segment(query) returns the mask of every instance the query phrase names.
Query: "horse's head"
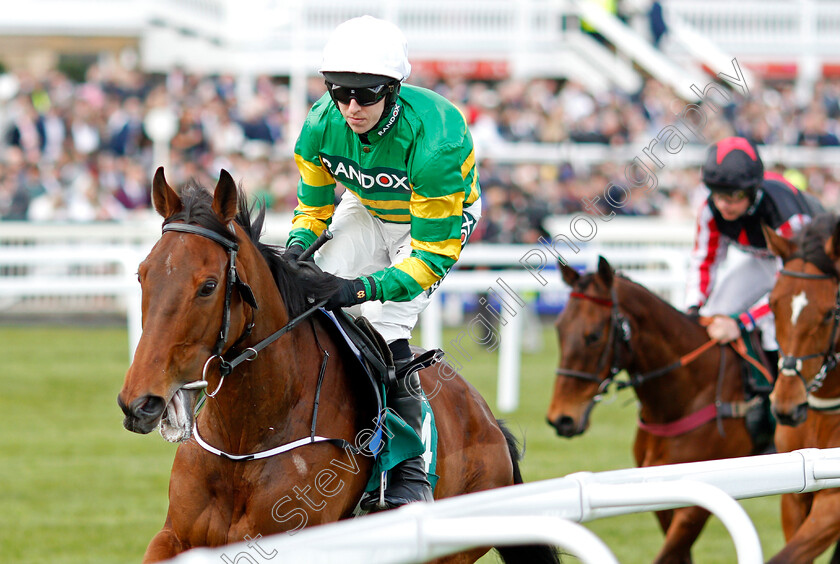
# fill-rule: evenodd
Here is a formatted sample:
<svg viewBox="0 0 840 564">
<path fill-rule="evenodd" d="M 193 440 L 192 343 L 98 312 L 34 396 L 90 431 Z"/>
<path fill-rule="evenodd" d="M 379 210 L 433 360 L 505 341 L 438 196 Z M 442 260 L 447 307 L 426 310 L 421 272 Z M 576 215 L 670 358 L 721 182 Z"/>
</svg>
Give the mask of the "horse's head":
<svg viewBox="0 0 840 564">
<path fill-rule="evenodd" d="M 165 219 L 162 237 L 139 267 L 138 275 L 142 290 L 142 335 L 117 400 L 125 415 L 124 426 L 131 431 L 147 434 L 160 423 L 161 433 L 167 440 L 184 441 L 191 435 L 195 397 L 209 359 L 224 352 L 238 336 L 244 334 L 253 317 L 256 304 L 253 293 L 248 285 L 245 263 L 254 263 L 252 246 L 239 250 L 237 231 L 243 232 L 234 222 L 241 196 L 231 176 L 223 169 L 213 195 L 197 185 L 187 185 L 179 196 L 166 182 L 161 167 L 154 176 L 152 191 L 154 207 Z"/>
<path fill-rule="evenodd" d="M 764 233 L 770 250 L 782 259 L 784 266 L 770 294 L 770 306 L 775 318 L 776 336 L 779 347 L 779 375 L 771 395 L 772 409 L 778 422 L 785 425 L 796 426 L 805 421 L 808 411 L 809 393 L 819 388 L 827 374 L 833 370 L 836 360 L 835 350 L 840 332 L 837 327 L 840 320 L 840 296 L 838 292 L 838 264 L 840 257 L 840 226 L 834 216 L 822 215 L 817 217 L 791 242 L 764 225 Z"/>
<path fill-rule="evenodd" d="M 562 280 L 572 288 L 569 301 L 555 323 L 559 342 L 560 358 L 552 401 L 547 414 L 548 423 L 555 428 L 559 436 L 571 437 L 582 433 L 588 428 L 590 412 L 615 375 L 617 350 L 626 328 L 626 322 L 619 313 L 615 288 L 615 274 L 606 259 L 600 257 L 597 271 L 583 276 L 567 265 L 561 264 Z"/>
</svg>

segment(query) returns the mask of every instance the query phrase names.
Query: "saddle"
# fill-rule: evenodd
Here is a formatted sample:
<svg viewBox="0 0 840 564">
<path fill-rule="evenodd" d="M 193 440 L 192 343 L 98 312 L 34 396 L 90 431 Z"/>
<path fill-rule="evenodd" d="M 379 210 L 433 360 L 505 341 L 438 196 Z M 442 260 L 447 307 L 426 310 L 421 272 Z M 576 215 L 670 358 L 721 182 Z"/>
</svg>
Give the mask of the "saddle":
<svg viewBox="0 0 840 564">
<path fill-rule="evenodd" d="M 321 314 L 330 321 L 329 325 L 334 327 L 359 364 L 373 388 L 377 408 L 376 429 L 368 448 L 375 458 L 374 468 L 365 490 L 370 493 L 379 490 L 380 498 L 384 492 L 387 472 L 403 461 L 421 455 L 428 457 L 427 476 L 433 490 L 439 477 L 435 474 L 437 458 L 437 432 L 433 412 L 427 399 L 422 406 L 424 420 L 428 420 L 428 436 L 425 424 L 422 438 L 392 410 L 386 407 L 386 397 L 389 390 L 394 390 L 398 380 L 421 369 L 431 366 L 441 360 L 444 354 L 440 349 L 420 352 L 412 361 L 396 370 L 390 350 L 386 342 L 364 316 L 355 317 L 341 310 L 329 312 L 321 309 Z"/>
<path fill-rule="evenodd" d="M 742 387 L 745 401 L 723 402 L 719 398 L 715 405 L 715 409 L 719 432 L 723 433 L 721 418 L 743 418 L 754 445 L 756 453 L 770 452 L 774 447 L 773 442 L 775 427 L 775 420 L 771 413 L 769 395 L 772 391 L 774 382 L 775 366 L 766 356 L 760 345 L 760 335 L 759 331 L 749 332 L 742 330 L 742 336 L 728 344 L 740 359 Z M 680 361 L 683 365 L 694 360 L 701 353 L 718 341 L 710 341 L 705 345 L 683 357 Z M 712 318 L 693 316 L 700 325 L 706 326 Z"/>
<path fill-rule="evenodd" d="M 442 350 L 436 349 L 422 352 L 406 365 L 402 366 L 398 371 L 395 367 L 391 351 L 384 339 L 374 328 L 368 319 L 363 316 L 355 317 L 340 308 L 332 313 L 345 338 L 358 349 L 376 379 L 388 390 L 394 389 L 398 381 L 410 374 L 433 365 L 442 359 L 444 354 Z"/>
</svg>

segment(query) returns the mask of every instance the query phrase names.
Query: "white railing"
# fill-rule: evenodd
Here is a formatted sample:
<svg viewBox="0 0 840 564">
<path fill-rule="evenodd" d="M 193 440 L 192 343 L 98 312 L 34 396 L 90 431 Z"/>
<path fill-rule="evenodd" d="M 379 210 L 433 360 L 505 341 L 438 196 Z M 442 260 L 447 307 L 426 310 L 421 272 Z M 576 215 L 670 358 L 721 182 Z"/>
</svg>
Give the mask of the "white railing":
<svg viewBox="0 0 840 564">
<path fill-rule="evenodd" d="M 560 277 L 555 256 L 546 246 L 506 245 L 474 245 L 465 247 L 457 268 L 446 277 L 421 315 L 420 329 L 423 348 L 442 348 L 447 354 L 448 360 L 456 366 L 470 360 L 460 353 L 460 341 L 471 340 L 491 352 L 498 349 L 499 359 L 497 374 L 498 382 L 496 407 L 503 413 L 512 412 L 518 408 L 521 366 L 522 340 L 527 304 L 520 294 L 524 292 L 551 292 L 559 294 L 558 303 L 564 303 L 569 291 Z M 575 254 L 559 244 L 557 249 L 568 264 L 591 271 L 595 269 L 600 255 L 604 255 L 613 268 L 624 273 L 679 308 L 683 307 L 688 255 L 684 248 L 652 246 L 648 243 L 633 243 L 632 233 L 625 231 L 623 238 L 616 232 L 623 246 L 613 246 L 607 236 L 597 239 L 597 245 L 588 245 Z M 486 294 L 497 298 L 499 305 L 480 307 L 480 312 L 452 342 L 443 343 L 444 307 L 443 294 L 467 295 Z M 672 229 L 658 233 L 659 240 L 670 235 L 673 243 L 678 244 L 682 237 Z M 468 266 L 506 267 L 508 270 L 462 270 Z"/>
<path fill-rule="evenodd" d="M 48 314 L 70 308 L 91 312 L 126 312 L 131 356 L 138 341 L 140 330 L 139 286 L 136 279 L 137 266 L 160 236 L 160 219 L 151 215 L 147 220 L 117 224 L 49 224 L 0 222 L 0 312 L 13 312 L 23 304 L 27 314 Z M 448 294 L 451 306 L 460 309 L 456 296 L 494 292 L 510 301 L 511 306 L 501 312 L 504 322 L 500 326 L 497 343 L 500 353 L 498 406 L 504 411 L 514 410 L 518 402 L 521 343 L 524 317 L 516 297 L 505 293 L 538 292 L 555 293 L 559 304 L 567 292 L 558 275 L 556 258 L 548 246 L 513 245 L 509 246 L 473 244 L 467 246 L 456 269 L 445 280 L 421 318 L 421 340 L 425 347 L 448 349 L 442 338 L 444 315 L 441 295 Z M 557 243 L 556 249 L 570 264 L 594 269 L 600 252 L 616 267 L 679 307 L 682 301 L 685 255 L 693 234 L 691 225 L 636 218 L 617 218 L 599 224 L 595 245 L 581 246 L 578 254 Z M 265 241 L 281 244 L 288 233 L 289 217 L 283 214 L 268 216 Z M 558 217 L 552 221 L 561 233 L 570 218 Z M 472 266 L 500 267 L 505 270 L 463 270 Z M 485 314 L 488 325 L 495 326 L 497 321 Z M 671 248 L 662 248 L 661 241 L 667 241 Z M 102 297 L 116 300 L 105 305 Z"/>
<path fill-rule="evenodd" d="M 827 61 L 836 63 L 840 57 L 840 4 L 831 1 L 807 0 L 802 1 L 778 0 L 744 0 L 737 2 L 722 0 L 669 0 L 665 3 L 666 15 L 673 14 L 726 51 L 736 56 L 742 56 L 754 61 L 795 62 L 798 57 L 814 53 Z"/>
<path fill-rule="evenodd" d="M 241 59 L 250 69 L 249 53 L 288 53 L 296 49 L 303 50 L 313 66 L 331 30 L 343 20 L 366 13 L 396 21 L 405 31 L 414 56 L 464 60 L 508 59 L 512 53 L 538 54 L 556 50 L 566 35 L 579 33 L 577 7 L 570 0 L 463 0 L 457 3 L 441 0 L 193 0 L 30 0 L 5 5 L 0 30 L 23 34 L 53 32 L 67 35 L 140 32 L 144 26 L 162 24 L 204 40 L 207 58 L 216 56 L 224 47 L 244 50 Z M 665 0 L 666 17 L 672 13 L 733 56 L 749 56 L 757 60 L 778 62 L 812 52 L 834 62 L 840 60 L 840 4 L 831 1 L 749 0 L 735 3 L 722 0 Z M 265 60 L 264 65 L 277 65 L 276 61 Z M 97 18 L 85 17 L 96 12 Z"/>
<path fill-rule="evenodd" d="M 543 530 L 552 525 L 561 526 L 562 520 L 584 522 L 607 517 L 695 505 L 701 505 L 720 518 L 733 539 L 739 564 L 762 563 L 762 554 L 755 529 L 740 505 L 733 500 L 787 493 L 802 493 L 840 486 L 840 448 L 827 449 L 804 449 L 788 453 L 592 473 L 582 472 L 559 478 L 444 499 L 431 504 L 413 504 L 397 510 L 353 520 L 259 539 L 259 548 L 264 554 L 276 551 L 291 562 L 332 562 L 340 555 L 341 561 L 349 564 L 362 563 L 387 564 L 421 562 L 474 547 L 492 544 L 492 538 L 479 534 L 483 527 L 496 532 L 499 523 L 507 519 L 512 525 L 509 533 L 502 536 L 504 543 L 553 542 Z M 173 560 L 177 564 L 204 564 L 248 552 L 254 546 L 252 542 L 234 544 L 214 549 L 195 549 Z M 568 548 L 578 540 L 586 549 L 575 552 L 587 562 L 610 562 L 602 543 L 581 537 L 560 539 L 559 545 Z M 563 532 L 573 536 L 580 534 L 579 530 L 564 526 Z M 595 551 L 600 551 L 600 560 L 590 560 Z M 533 525 L 531 532 L 520 525 Z"/>
<path fill-rule="evenodd" d="M 141 332 L 141 297 L 136 275 L 138 265 L 145 253 L 136 246 L 40 246 L 34 247 L 29 246 L 5 247 L 0 251 L 0 312 L 26 300 L 41 300 L 41 306 L 47 313 L 66 312 L 70 304 L 83 311 L 97 312 L 102 308 L 104 299 L 114 299 L 109 308 L 126 312 L 127 319 L 129 360 L 133 357 Z"/>
<path fill-rule="evenodd" d="M 143 37 L 149 25 L 168 26 L 193 36 L 200 35 L 204 41 L 210 40 L 219 41 L 225 32 L 226 0 L 28 0 L 24 2 L 4 2 L 3 16 L 0 20 L 0 33 L 27 35 L 113 36 Z"/>
</svg>

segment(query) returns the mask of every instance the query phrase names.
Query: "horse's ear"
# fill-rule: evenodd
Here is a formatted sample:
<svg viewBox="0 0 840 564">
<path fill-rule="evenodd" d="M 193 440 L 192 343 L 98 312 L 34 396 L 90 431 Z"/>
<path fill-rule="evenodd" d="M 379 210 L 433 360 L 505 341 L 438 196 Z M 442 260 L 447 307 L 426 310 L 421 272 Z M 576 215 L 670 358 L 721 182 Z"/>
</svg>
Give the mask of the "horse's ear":
<svg viewBox="0 0 840 564">
<path fill-rule="evenodd" d="M 601 278 L 606 286 L 611 287 L 614 277 L 614 272 L 611 266 L 608 262 L 604 257 L 599 255 L 598 269 L 598 273 Z"/>
<path fill-rule="evenodd" d="M 840 260 L 840 220 L 835 225 L 834 231 L 825 244 L 825 251 L 826 253 L 832 261 L 837 262 Z"/>
<path fill-rule="evenodd" d="M 559 262 L 560 270 L 562 279 L 568 286 L 573 287 L 581 277 L 578 272 L 567 264 L 563 262 Z"/>
<path fill-rule="evenodd" d="M 168 218 L 182 210 L 182 203 L 180 198 L 177 194 L 168 184 L 165 178 L 163 166 L 157 169 L 153 179 L 152 188 L 152 197 L 155 210 L 164 218 Z"/>
<path fill-rule="evenodd" d="M 221 219 L 226 224 L 233 220 L 237 212 L 237 200 L 238 196 L 235 182 L 229 173 L 223 168 L 214 192 L 214 198 L 212 208 Z"/>
<path fill-rule="evenodd" d="M 762 222 L 761 227 L 769 250 L 774 254 L 778 256 L 784 261 L 794 252 L 794 246 L 792 242 L 779 235 L 769 226 L 765 223 Z"/>
</svg>

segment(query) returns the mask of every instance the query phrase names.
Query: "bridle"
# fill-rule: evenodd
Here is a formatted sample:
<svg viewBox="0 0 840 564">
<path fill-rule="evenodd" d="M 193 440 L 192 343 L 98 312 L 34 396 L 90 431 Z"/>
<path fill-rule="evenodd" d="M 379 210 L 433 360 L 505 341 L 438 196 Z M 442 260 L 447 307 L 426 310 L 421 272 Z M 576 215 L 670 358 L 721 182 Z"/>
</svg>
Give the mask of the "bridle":
<svg viewBox="0 0 840 564">
<path fill-rule="evenodd" d="M 567 376 L 599 384 L 598 391 L 592 403 L 600 401 L 610 385 L 615 383 L 617 391 L 630 387 L 636 388 L 648 381 L 664 375 L 680 367 L 688 365 L 709 349 L 720 343 L 716 340 L 710 340 L 668 365 L 643 373 L 630 374 L 626 381 L 616 381 L 616 376 L 627 367 L 621 356 L 623 350 L 627 350 L 629 356 L 632 352 L 630 348 L 631 331 L 629 323 L 619 309 L 616 287 L 612 286 L 611 300 L 578 292 L 570 292 L 570 298 L 583 299 L 611 309 L 610 318 L 610 332 L 608 342 L 604 349 L 594 372 L 579 371 L 560 367 L 555 370 L 557 376 Z M 599 376 L 603 371 L 612 348 L 612 359 L 608 377 L 602 380 Z M 721 355 L 720 378 L 724 368 L 724 359 Z"/>
<path fill-rule="evenodd" d="M 209 229 L 199 226 L 180 223 L 170 223 L 163 226 L 163 233 L 171 231 L 193 234 L 207 238 L 221 245 L 228 251 L 229 264 L 220 334 L 212 354 L 205 363 L 201 379 L 182 385 L 181 390 L 199 390 L 207 387 L 206 373 L 211 362 L 215 359 L 219 358 L 221 379 L 216 389 L 212 394 L 205 392 L 206 396 L 212 398 L 219 392 L 226 376 L 230 374 L 241 362 L 254 360 L 263 349 L 293 329 L 325 304 L 329 299 L 321 300 L 255 345 L 247 348 L 232 360 L 228 361 L 223 356 L 224 349 L 230 329 L 230 303 L 233 287 L 237 287 L 243 300 L 252 307 L 252 319 L 243 333 L 228 350 L 233 348 L 249 336 L 254 326 L 253 311 L 257 309 L 257 303 L 252 290 L 237 274 L 236 259 L 238 244 Z M 309 436 L 292 442 L 259 452 L 246 454 L 230 454 L 210 445 L 199 435 L 197 425 L 193 424 L 192 435 L 201 448 L 215 455 L 234 461 L 249 461 L 271 457 L 305 445 L 321 442 L 327 442 L 333 444 L 339 448 L 351 450 L 354 454 L 359 454 L 377 437 L 376 433 L 371 433 L 360 447 L 341 439 L 327 438 L 316 435 L 320 393 L 330 353 L 318 342 L 323 354 L 318 377 Z M 300 257 L 306 258 L 333 236 L 329 231 L 325 231 Z M 377 423 L 377 431 L 385 422 L 380 419 Z M 203 403 L 203 398 L 195 409 L 196 414 Z M 232 223 L 228 228 L 235 233 Z"/>
<path fill-rule="evenodd" d="M 208 385 L 206 375 L 209 367 L 214 360 L 218 359 L 221 379 L 214 393 L 205 392 L 207 396 L 212 398 L 218 393 L 226 377 L 242 362 L 254 360 L 260 351 L 287 333 L 321 307 L 327 300 L 319 302 L 255 345 L 246 349 L 232 360 L 228 361 L 223 356 L 230 329 L 231 299 L 233 288 L 237 288 L 241 297 L 252 309 L 252 317 L 245 330 L 230 349 L 234 348 L 239 343 L 249 336 L 254 326 L 253 313 L 258 307 L 253 291 L 248 284 L 239 277 L 236 267 L 236 258 L 239 247 L 237 243 L 209 229 L 195 225 L 180 223 L 170 223 L 163 226 L 163 233 L 170 231 L 199 235 L 218 243 L 227 250 L 229 258 L 228 273 L 226 282 L 223 314 L 221 327 L 218 338 L 211 355 L 205 363 L 201 379 L 185 384 L 181 389 L 190 390 L 205 389 Z M 234 232 L 233 224 L 229 224 L 230 231 Z"/>
<path fill-rule="evenodd" d="M 667 365 L 642 373 L 630 373 L 627 380 L 616 381 L 616 377 L 621 370 L 628 367 L 621 357 L 623 350 L 630 357 L 633 353 L 630 343 L 630 325 L 619 309 L 616 288 L 613 284 L 610 299 L 593 296 L 579 292 L 572 292 L 569 297 L 587 300 L 610 309 L 610 335 L 598 363 L 597 371 L 592 373 L 557 367 L 555 373 L 559 376 L 567 376 L 598 384 L 598 390 L 585 409 L 583 417 L 584 422 L 597 403 L 601 401 L 610 384 L 615 383 L 618 391 L 628 387 L 638 388 L 648 381 L 665 375 L 679 368 L 687 366 L 713 347 L 720 347 L 720 358 L 714 402 L 675 421 L 663 424 L 651 424 L 639 419 L 639 428 L 657 436 L 675 436 L 695 429 L 713 419 L 717 420 L 719 432 L 723 434 L 723 417 L 743 417 L 755 402 L 725 402 L 721 400 L 727 364 L 726 349 L 730 345 L 736 353 L 763 373 L 769 382 L 774 381 L 764 367 L 749 356 L 742 340 L 725 345 L 716 339 L 711 339 Z M 613 354 L 608 376 L 602 380 L 598 376 L 604 372 L 610 350 Z"/>
<path fill-rule="evenodd" d="M 619 309 L 616 288 L 614 284 L 611 289 L 611 300 L 579 292 L 570 292 L 570 298 L 581 299 L 595 303 L 601 306 L 610 308 L 610 320 L 608 342 L 604 348 L 594 372 L 587 372 L 559 367 L 554 371 L 557 376 L 567 376 L 598 384 L 598 391 L 592 403 L 598 403 L 623 368 L 621 357 L 622 344 L 629 346 L 631 335 L 630 325 Z M 608 356 L 612 357 L 607 378 L 603 379 L 600 376 L 607 364 Z"/>
<path fill-rule="evenodd" d="M 833 312 L 833 323 L 828 343 L 825 352 L 799 356 L 792 356 L 780 354 L 779 363 L 779 376 L 797 376 L 802 382 L 807 392 L 811 393 L 821 388 L 828 373 L 837 367 L 840 356 L 835 350 L 840 324 L 840 283 L 835 294 L 835 304 Z M 822 357 L 823 361 L 819 371 L 809 384 L 801 372 L 803 360 Z M 793 271 L 782 269 L 780 274 L 796 278 L 812 280 L 821 280 L 836 279 L 833 274 L 818 274 Z"/>
</svg>

